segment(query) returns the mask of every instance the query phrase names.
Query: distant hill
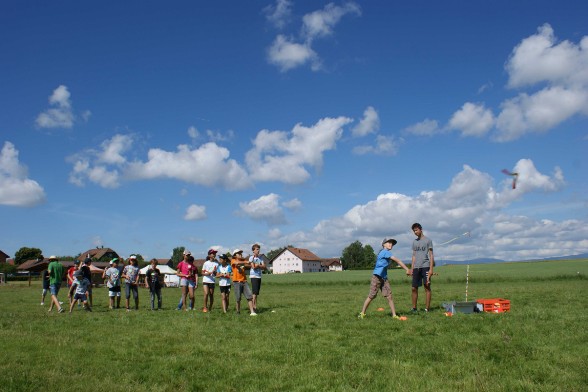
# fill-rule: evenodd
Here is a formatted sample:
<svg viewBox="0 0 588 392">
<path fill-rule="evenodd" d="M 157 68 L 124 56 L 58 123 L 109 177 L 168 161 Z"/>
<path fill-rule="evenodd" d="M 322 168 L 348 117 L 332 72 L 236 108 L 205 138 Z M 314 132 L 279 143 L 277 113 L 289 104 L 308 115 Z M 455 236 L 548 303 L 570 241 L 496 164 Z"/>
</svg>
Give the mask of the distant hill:
<svg viewBox="0 0 588 392">
<path fill-rule="evenodd" d="M 455 265 L 478 264 L 485 264 L 507 262 L 504 260 L 493 258 L 477 258 L 475 259 L 459 261 L 455 260 L 439 259 L 438 262 L 439 266 L 444 265 Z M 581 253 L 583 254 L 553 257 L 538 259 L 533 259 L 513 261 L 511 262 L 522 262 L 545 261 L 568 260 L 583 259 L 588 259 L 588 253 Z"/>
<path fill-rule="evenodd" d="M 459 261 L 455 260 L 439 259 L 438 262 L 439 265 L 454 265 L 477 264 L 487 264 L 504 262 L 504 260 L 493 258 L 477 258 L 475 259 Z M 437 259 L 436 261 L 436 266 L 437 264 Z"/>
</svg>

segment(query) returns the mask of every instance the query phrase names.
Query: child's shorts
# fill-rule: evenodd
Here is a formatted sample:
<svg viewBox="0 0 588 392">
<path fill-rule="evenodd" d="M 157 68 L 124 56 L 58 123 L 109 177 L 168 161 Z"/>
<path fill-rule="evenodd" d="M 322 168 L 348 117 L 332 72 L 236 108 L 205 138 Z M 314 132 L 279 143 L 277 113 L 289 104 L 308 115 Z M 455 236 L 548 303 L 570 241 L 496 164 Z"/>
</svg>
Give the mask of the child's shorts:
<svg viewBox="0 0 588 392">
<path fill-rule="evenodd" d="M 116 286 L 108 288 L 109 292 L 109 297 L 121 297 L 121 287 L 119 286 Z"/>
<path fill-rule="evenodd" d="M 388 278 L 387 280 L 377 275 L 372 275 L 370 287 L 370 291 L 368 297 L 372 299 L 376 297 L 378 291 L 381 291 L 383 297 L 388 297 L 391 295 L 391 290 Z"/>
<path fill-rule="evenodd" d="M 87 298 L 86 294 L 82 294 L 76 293 L 74 296 L 74 301 L 77 300 L 81 300 L 82 302 L 86 302 L 87 300 Z"/>
</svg>

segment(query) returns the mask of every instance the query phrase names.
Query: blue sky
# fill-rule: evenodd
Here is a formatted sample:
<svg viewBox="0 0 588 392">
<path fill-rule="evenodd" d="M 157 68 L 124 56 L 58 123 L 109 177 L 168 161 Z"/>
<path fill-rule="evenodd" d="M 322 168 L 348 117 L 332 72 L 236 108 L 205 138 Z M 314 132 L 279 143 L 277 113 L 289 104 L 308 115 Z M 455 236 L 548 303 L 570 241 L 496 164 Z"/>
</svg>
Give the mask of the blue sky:
<svg viewBox="0 0 588 392">
<path fill-rule="evenodd" d="M 330 2 L 276 1 L 155 2 L 3 2 L 0 6 L 0 210 L 3 218 L 0 249 L 12 256 L 22 246 L 42 248 L 44 254 L 74 255 L 96 246 L 112 247 L 124 257 L 137 252 L 146 258 L 169 257 L 174 246 L 184 246 L 200 257 L 212 246 L 227 250 L 260 242 L 264 251 L 290 244 L 309 249 L 323 257 L 339 257 L 343 248 L 357 239 L 378 249 L 384 236 L 397 238 L 396 255 L 408 261 L 412 239 L 411 224 L 418 221 L 437 246 L 437 259 L 488 257 L 517 260 L 588 252 L 588 129 L 588 5 L 581 2 L 511 1 Z M 501 169 L 519 172 L 516 190 Z M 466 231 L 471 234 L 440 246 Z"/>
</svg>

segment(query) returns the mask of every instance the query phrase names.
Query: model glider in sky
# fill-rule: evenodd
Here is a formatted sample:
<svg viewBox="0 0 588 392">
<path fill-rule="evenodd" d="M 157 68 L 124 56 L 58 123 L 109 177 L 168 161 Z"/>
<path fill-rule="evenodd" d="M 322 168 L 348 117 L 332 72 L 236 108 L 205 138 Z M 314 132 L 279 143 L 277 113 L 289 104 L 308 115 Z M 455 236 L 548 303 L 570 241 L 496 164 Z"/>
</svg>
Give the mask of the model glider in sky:
<svg viewBox="0 0 588 392">
<path fill-rule="evenodd" d="M 462 237 L 466 236 L 468 237 L 470 236 L 470 232 L 468 231 L 445 242 L 438 244 L 439 245 L 446 245 L 455 241 Z"/>
<path fill-rule="evenodd" d="M 512 189 L 516 189 L 516 185 L 517 179 L 519 174 L 516 172 L 510 172 L 509 170 L 505 169 L 503 169 L 502 172 L 503 174 L 514 177 L 513 178 L 512 185 Z"/>
</svg>

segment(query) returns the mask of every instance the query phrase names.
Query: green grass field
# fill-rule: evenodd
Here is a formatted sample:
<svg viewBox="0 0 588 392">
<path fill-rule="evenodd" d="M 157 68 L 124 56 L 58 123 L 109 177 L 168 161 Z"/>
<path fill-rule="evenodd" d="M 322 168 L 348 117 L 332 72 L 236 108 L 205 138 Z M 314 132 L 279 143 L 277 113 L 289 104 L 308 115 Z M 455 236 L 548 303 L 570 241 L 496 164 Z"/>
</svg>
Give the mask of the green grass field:
<svg viewBox="0 0 588 392">
<path fill-rule="evenodd" d="M 409 318 L 405 322 L 394 320 L 389 316 L 386 301 L 379 296 L 371 303 L 366 320 L 356 318 L 369 289 L 370 271 L 355 271 L 264 276 L 257 317 L 234 313 L 222 314 L 218 306 L 210 313 L 175 311 L 180 289 L 164 289 L 164 311 L 148 312 L 148 291 L 140 290 L 140 311 L 108 310 L 106 288 L 94 289 L 94 312 L 47 313 L 47 305 L 40 306 L 40 283 L 10 283 L 0 288 L 0 391 L 177 391 L 184 390 L 263 391 L 430 390 L 453 391 L 586 391 L 588 383 L 588 315 L 588 260 L 474 265 L 470 267 L 468 299 L 500 297 L 511 300 L 511 313 L 445 316 L 440 303 L 465 299 L 466 266 L 446 266 L 435 268 L 439 275 L 433 282 L 433 302 L 437 308 L 429 314 L 410 315 L 410 280 L 399 270 L 389 271 L 397 310 Z M 197 307 L 202 307 L 202 290 L 197 291 Z M 217 290 L 215 305 L 220 305 L 220 294 Z M 67 300 L 63 291 L 59 298 Z"/>
</svg>

